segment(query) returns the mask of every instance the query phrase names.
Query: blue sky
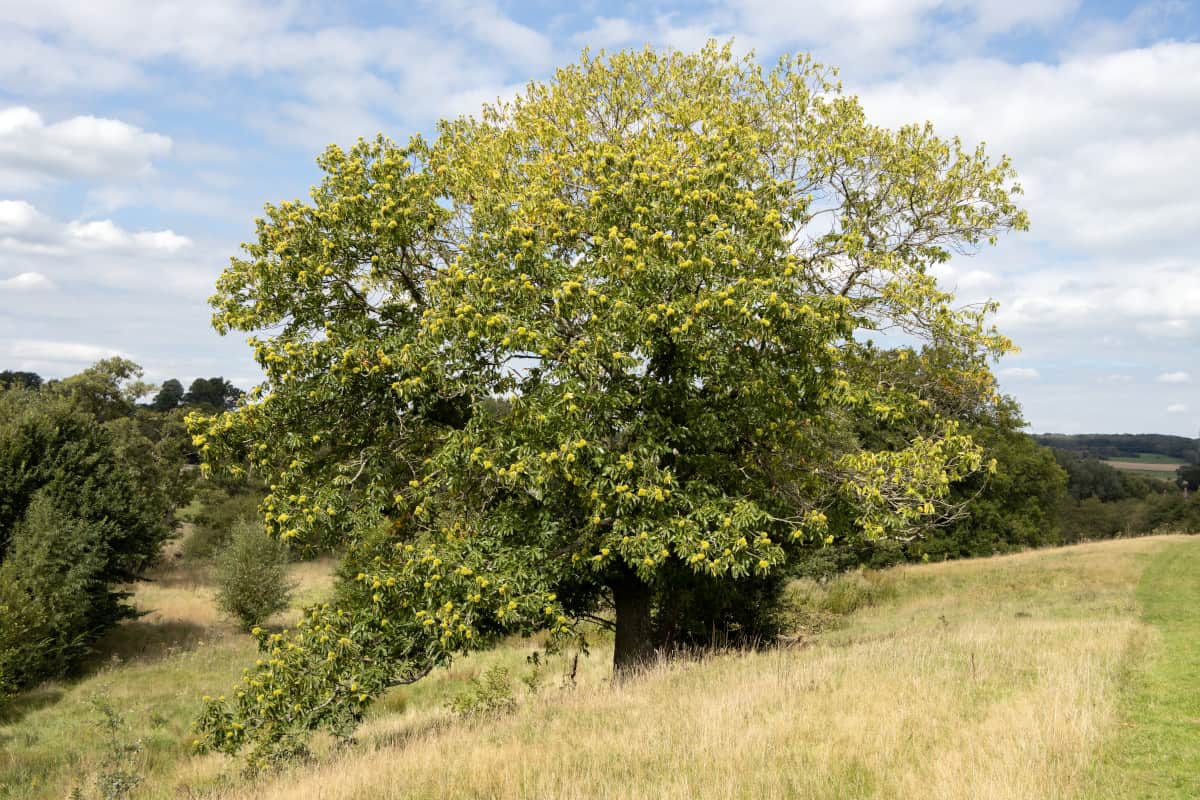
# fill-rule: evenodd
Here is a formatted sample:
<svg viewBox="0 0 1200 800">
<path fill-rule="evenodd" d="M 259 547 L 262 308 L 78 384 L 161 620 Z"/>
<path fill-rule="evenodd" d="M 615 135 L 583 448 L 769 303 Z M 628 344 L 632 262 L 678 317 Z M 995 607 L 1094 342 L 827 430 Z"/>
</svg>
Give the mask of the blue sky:
<svg viewBox="0 0 1200 800">
<path fill-rule="evenodd" d="M 1200 2 L 1131 3 L 1068 0 L 841 0 L 833 2 L 626 3 L 472 2 L 350 3 L 144 0 L 0 0 L 0 367 L 65 376 L 108 354 L 121 353 L 143 364 L 151 381 L 222 374 L 247 387 L 258 375 L 242 338 L 213 333 L 206 301 L 218 273 L 250 232 L 262 203 L 303 196 L 317 177 L 312 159 L 324 145 L 382 132 L 396 139 L 431 129 L 438 117 L 470 112 L 575 58 L 582 47 L 673 46 L 692 50 L 713 36 L 772 61 L 780 52 L 806 50 L 840 69 L 846 89 L 859 95 L 873 120 L 888 125 L 931 119 L 940 131 L 1014 157 L 1033 227 L 972 258 L 955 259 L 938 276 L 965 304 L 990 297 L 1002 303 L 996 322 L 1023 350 L 996 366 L 1003 389 L 1020 399 L 1033 431 L 1161 432 L 1195 436 L 1200 429 L 1200 265 Z"/>
</svg>

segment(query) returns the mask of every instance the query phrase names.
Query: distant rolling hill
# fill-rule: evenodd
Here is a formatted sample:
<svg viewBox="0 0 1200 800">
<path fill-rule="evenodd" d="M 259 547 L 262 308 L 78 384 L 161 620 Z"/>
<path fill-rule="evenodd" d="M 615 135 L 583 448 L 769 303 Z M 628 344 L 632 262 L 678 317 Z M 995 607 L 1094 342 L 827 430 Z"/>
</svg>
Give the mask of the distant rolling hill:
<svg viewBox="0 0 1200 800">
<path fill-rule="evenodd" d="M 1085 434 L 1075 435 L 1053 434 L 1036 434 L 1034 439 L 1045 446 L 1070 452 L 1081 458 L 1101 459 L 1109 462 L 1115 467 L 1146 472 L 1171 472 L 1181 464 L 1197 462 L 1200 440 L 1178 436 L 1158 434 Z"/>
</svg>

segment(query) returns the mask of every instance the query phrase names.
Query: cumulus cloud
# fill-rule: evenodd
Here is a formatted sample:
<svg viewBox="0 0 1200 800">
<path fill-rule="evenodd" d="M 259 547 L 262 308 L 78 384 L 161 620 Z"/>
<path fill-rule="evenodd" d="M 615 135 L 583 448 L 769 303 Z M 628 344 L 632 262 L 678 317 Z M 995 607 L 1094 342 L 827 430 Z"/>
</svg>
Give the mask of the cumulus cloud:
<svg viewBox="0 0 1200 800">
<path fill-rule="evenodd" d="M 89 116 L 78 116 L 48 124 L 39 113 L 25 106 L 13 106 L 0 110 L 0 187 L 10 189 L 36 187 L 49 181 L 71 179 L 104 179 L 144 177 L 152 172 L 154 159 L 168 156 L 172 143 L 169 137 L 147 131 L 119 120 Z"/>
<path fill-rule="evenodd" d="M 476 40 L 497 50 L 513 63 L 542 67 L 549 65 L 552 59 L 553 49 L 550 41 L 545 35 L 511 19 L 498 11 L 493 3 L 461 0 L 450 2 L 443 0 L 439 5 L 442 14 L 448 16 L 467 29 Z"/>
<path fill-rule="evenodd" d="M 60 362 L 89 364 L 101 359 L 116 356 L 128 357 L 125 353 L 115 348 L 92 344 L 68 341 L 61 341 L 34 339 L 17 339 L 7 345 L 5 353 L 10 358 L 22 362 Z"/>
<path fill-rule="evenodd" d="M 53 290 L 57 288 L 56 284 L 47 276 L 37 272 L 24 272 L 7 279 L 0 279 L 0 290 L 15 291 L 40 291 Z"/>
<path fill-rule="evenodd" d="M 513 19 L 490 0 L 462 0 L 426 7 L 424 14 L 404 14 L 402 24 L 365 25 L 356 14 L 337 6 L 324 7 L 316 16 L 303 4 L 240 0 L 214 0 L 201 4 L 179 0 L 161 0 L 149 6 L 139 0 L 87 3 L 76 0 L 44 0 L 21 8 L 0 4 L 0 54 L 0 80 L 9 85 L 36 86 L 43 92 L 72 91 L 90 85 L 84 63 L 94 63 L 111 81 L 128 87 L 153 85 L 159 67 L 182 68 L 212 81 L 236 81 L 240 90 L 261 80 L 274 96 L 274 107 L 257 124 L 276 141 L 285 141 L 312 150 L 335 140 L 344 144 L 382 130 L 425 125 L 444 97 L 491 85 L 522 82 L 560 60 L 549 35 Z M 234 104 L 243 99 L 236 88 L 228 97 Z M 257 103 L 246 112 L 247 117 L 259 118 Z"/>
<path fill-rule="evenodd" d="M 1155 381 L 1161 383 L 1170 383 L 1175 384 L 1186 383 L 1190 381 L 1190 374 L 1184 371 L 1172 371 L 1170 372 L 1163 372 L 1156 376 Z"/>
<path fill-rule="evenodd" d="M 617 47 L 632 42 L 646 35 L 641 27 L 626 18 L 597 16 L 594 20 L 591 27 L 580 32 L 573 36 L 572 40 L 580 47 L 609 48 Z"/>
<path fill-rule="evenodd" d="M 1189 410 L 1187 404 L 1181 403 L 1175 403 L 1167 406 L 1166 411 L 1173 414 L 1178 413 L 1185 413 Z"/>
<path fill-rule="evenodd" d="M 65 242 L 85 248 L 94 249 L 134 249 L 153 252 L 174 253 L 188 247 L 192 244 L 191 240 L 170 230 L 131 232 L 123 229 L 110 220 L 100 220 L 88 222 L 69 222 L 62 228 L 62 235 Z"/>
<path fill-rule="evenodd" d="M 0 201 L 0 263 L 21 264 L 20 274 L 3 280 L 0 287 L 6 290 L 48 290 L 58 286 L 127 289 L 153 286 L 157 291 L 191 294 L 199 303 L 210 290 L 223 259 L 206 247 L 197 247 L 193 240 L 170 229 L 150 230 L 129 229 L 110 219 L 61 221 L 43 213 L 27 201 Z"/>
<path fill-rule="evenodd" d="M 174 254 L 192 245 L 191 240 L 168 229 L 155 231 L 128 231 L 110 220 L 60 222 L 43 214 L 27 201 L 0 201 L 0 252 L 51 255 L 66 255 L 73 252 L 102 250 L 131 252 L 135 251 Z"/>
<path fill-rule="evenodd" d="M 1140 47 L 1067 53 L 1058 60 L 1017 63 L 975 57 L 923 66 L 892 79 L 854 84 L 871 119 L 890 126 L 930 119 L 943 135 L 960 134 L 968 146 L 986 140 L 990 154 L 1010 154 L 1026 192 L 1019 201 L 1031 213 L 1031 232 L 1010 236 L 969 260 L 957 259 L 941 268 L 938 282 L 964 296 L 990 296 L 1001 304 L 996 324 L 1020 346 L 1027 359 L 1059 365 L 1053 374 L 1019 384 L 1018 396 L 1033 424 L 1069 427 L 1059 408 L 1083 409 L 1099 429 L 1155 429 L 1162 421 L 1152 405 L 1165 400 L 1133 393 L 1110 409 L 1093 408 L 1097 381 L 1120 393 L 1131 369 L 1153 370 L 1149 375 L 1176 371 L 1147 355 L 1192 352 L 1200 345 L 1200 259 L 1195 256 L 1191 233 L 1200 210 L 1194 187 L 1200 180 L 1200 42 L 1167 41 Z M 996 278 L 969 290 L 963 278 L 975 270 Z M 1085 366 L 1085 360 L 1105 359 L 1109 365 Z"/>
<path fill-rule="evenodd" d="M 987 141 L 994 150 L 1012 155 L 1021 174 L 1036 236 L 1102 253 L 1115 248 L 1144 257 L 1174 252 L 1172 245 L 1187 237 L 1182 221 L 1195 218 L 1200 206 L 1190 190 L 1200 156 L 1200 134 L 1196 133 L 1193 109 L 1200 103 L 1200 43 L 1167 42 L 1148 47 L 1112 53 L 1078 55 L 1056 64 L 1039 63 L 1011 64 L 996 60 L 964 60 L 950 68 L 929 66 L 896 80 L 859 88 L 871 116 L 891 125 L 930 118 L 944 131 L 960 134 L 970 141 Z"/>
</svg>

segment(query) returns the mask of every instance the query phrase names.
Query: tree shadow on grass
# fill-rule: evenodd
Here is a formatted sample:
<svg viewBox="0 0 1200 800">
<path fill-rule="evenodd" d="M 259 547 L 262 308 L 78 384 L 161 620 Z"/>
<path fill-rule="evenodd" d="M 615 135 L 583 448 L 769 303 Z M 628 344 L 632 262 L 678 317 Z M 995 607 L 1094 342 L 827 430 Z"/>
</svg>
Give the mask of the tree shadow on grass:
<svg viewBox="0 0 1200 800">
<path fill-rule="evenodd" d="M 0 705 L 0 726 L 18 723 L 28 714 L 56 703 L 64 697 L 69 687 L 99 672 L 106 667 L 127 662 L 146 663 L 193 650 L 204 644 L 207 628 L 193 623 L 180 621 L 159 622 L 142 620 L 133 620 L 122 623 L 104 635 L 93 647 L 92 653 L 62 682 L 53 682 L 22 691 Z M 7 739 L 0 734 L 0 750 Z"/>
<path fill-rule="evenodd" d="M 0 725 L 16 724 L 27 715 L 42 708 L 52 705 L 62 698 L 65 692 L 62 688 L 54 686 L 40 686 L 21 693 L 11 698 L 4 704 L 0 706 Z M 0 747 L 4 744 L 8 737 L 0 736 Z"/>
<path fill-rule="evenodd" d="M 89 673 L 109 664 L 133 661 L 140 663 L 150 662 L 193 650 L 202 645 L 211 631 L 204 626 L 191 622 L 178 620 L 156 621 L 137 619 L 124 622 L 105 634 L 96 644 L 92 655 L 85 664 L 83 671 Z"/>
</svg>

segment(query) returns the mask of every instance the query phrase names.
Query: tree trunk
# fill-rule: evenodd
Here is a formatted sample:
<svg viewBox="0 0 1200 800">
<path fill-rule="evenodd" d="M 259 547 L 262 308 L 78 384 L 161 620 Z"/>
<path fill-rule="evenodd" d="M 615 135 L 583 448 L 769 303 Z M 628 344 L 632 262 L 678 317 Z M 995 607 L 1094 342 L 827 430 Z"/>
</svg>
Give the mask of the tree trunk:
<svg viewBox="0 0 1200 800">
<path fill-rule="evenodd" d="M 651 627 L 651 588 L 630 571 L 611 584 L 616 616 L 614 658 L 614 678 L 619 681 L 631 675 L 649 663 L 654 655 Z"/>
</svg>

